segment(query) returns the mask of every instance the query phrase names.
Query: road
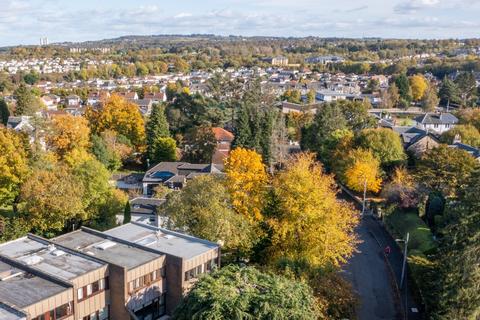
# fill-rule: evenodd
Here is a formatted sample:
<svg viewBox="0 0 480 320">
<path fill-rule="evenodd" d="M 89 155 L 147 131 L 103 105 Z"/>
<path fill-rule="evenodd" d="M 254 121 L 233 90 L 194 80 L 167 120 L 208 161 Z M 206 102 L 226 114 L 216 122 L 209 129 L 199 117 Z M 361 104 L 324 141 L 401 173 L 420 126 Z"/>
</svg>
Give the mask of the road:
<svg viewBox="0 0 480 320">
<path fill-rule="evenodd" d="M 381 248 L 369 230 L 369 225 L 368 220 L 363 220 L 357 229 L 358 236 L 362 242 L 358 247 L 358 251 L 344 268 L 344 273 L 345 277 L 353 286 L 359 298 L 359 304 L 357 307 L 357 315 L 359 320 L 389 320 L 402 319 L 401 310 L 396 302 L 392 282 L 392 277 L 390 274 L 383 255 L 383 248 Z"/>
</svg>

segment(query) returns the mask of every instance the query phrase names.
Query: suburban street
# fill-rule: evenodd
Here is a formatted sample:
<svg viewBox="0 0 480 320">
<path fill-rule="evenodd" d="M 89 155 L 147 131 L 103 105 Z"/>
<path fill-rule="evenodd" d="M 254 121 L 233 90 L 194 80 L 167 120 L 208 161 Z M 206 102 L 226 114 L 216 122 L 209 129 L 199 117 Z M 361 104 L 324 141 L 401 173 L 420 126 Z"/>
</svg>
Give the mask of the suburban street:
<svg viewBox="0 0 480 320">
<path fill-rule="evenodd" d="M 344 269 L 346 279 L 351 282 L 355 291 L 359 297 L 359 304 L 357 308 L 357 313 L 359 320 L 383 320 L 402 319 L 400 309 L 396 306 L 392 284 L 392 280 L 383 256 L 382 250 L 374 238 L 369 232 L 367 222 L 363 219 L 357 230 L 358 235 L 362 243 L 358 246 L 358 251 Z"/>
<path fill-rule="evenodd" d="M 346 279 L 350 281 L 359 297 L 359 304 L 357 308 L 357 313 L 359 320 L 404 319 L 405 301 L 407 301 L 407 319 L 421 319 L 421 314 L 417 311 L 418 307 L 412 297 L 410 290 L 403 288 L 397 294 L 396 283 L 400 283 L 403 256 L 399 247 L 395 245 L 395 241 L 380 223 L 370 216 L 366 216 L 357 229 L 358 236 L 362 242 L 358 247 L 358 251 L 345 267 L 344 271 Z M 391 269 L 385 260 L 383 250 L 387 245 L 391 247 L 392 251 L 388 257 L 388 261 L 391 266 Z"/>
</svg>

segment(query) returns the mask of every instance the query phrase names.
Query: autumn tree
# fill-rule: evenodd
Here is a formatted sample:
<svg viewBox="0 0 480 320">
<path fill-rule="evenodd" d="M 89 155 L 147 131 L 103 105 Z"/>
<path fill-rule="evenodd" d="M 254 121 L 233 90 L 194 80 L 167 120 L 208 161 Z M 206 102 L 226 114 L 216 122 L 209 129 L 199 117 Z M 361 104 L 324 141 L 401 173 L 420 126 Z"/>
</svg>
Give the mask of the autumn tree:
<svg viewBox="0 0 480 320">
<path fill-rule="evenodd" d="M 478 130 L 480 131 L 480 109 L 464 109 L 459 111 L 458 116 L 461 124 L 469 124 L 473 126 Z"/>
<path fill-rule="evenodd" d="M 309 265 L 325 267 L 338 266 L 346 262 L 353 254 L 357 241 L 354 231 L 355 227 L 358 223 L 358 216 L 352 207 L 336 198 L 337 187 L 332 176 L 324 175 L 322 166 L 314 161 L 314 154 L 300 154 L 293 158 L 287 165 L 285 170 L 278 173 L 273 179 L 273 191 L 276 201 L 275 208 L 265 217 L 271 239 L 271 246 L 267 250 L 270 262 L 284 257 L 294 261 L 307 261 Z"/>
<path fill-rule="evenodd" d="M 129 102 L 123 98 L 117 95 L 112 95 L 105 103 L 103 107 L 100 111 L 88 110 L 86 116 L 94 133 L 99 134 L 107 130 L 111 130 L 125 137 L 137 148 L 141 147 L 145 141 L 145 133 L 144 120 L 137 105 Z"/>
<path fill-rule="evenodd" d="M 419 74 L 412 76 L 409 80 L 412 97 L 414 101 L 419 101 L 423 98 L 426 91 L 428 87 L 428 83 L 424 76 L 420 74 Z"/>
<path fill-rule="evenodd" d="M 90 141 L 90 131 L 87 120 L 82 117 L 78 117 L 68 114 L 63 115 L 58 115 L 54 116 L 50 124 L 47 136 L 46 137 L 46 143 L 49 149 L 53 151 L 61 158 L 70 152 L 75 149 L 84 149 L 88 148 Z"/>
<path fill-rule="evenodd" d="M 381 165 L 386 167 L 399 164 L 406 160 L 406 156 L 402 142 L 400 137 L 397 133 L 390 129 L 382 128 L 376 129 L 367 129 L 360 131 L 356 139 L 356 145 L 362 148 L 370 150 L 376 158 L 380 161 Z"/>
<path fill-rule="evenodd" d="M 22 185 L 21 192 L 21 199 L 24 204 L 22 213 L 29 222 L 31 227 L 35 230 L 42 233 L 49 231 L 57 232 L 62 230 L 70 221 L 84 215 L 84 206 L 82 202 L 82 198 L 84 190 L 82 184 L 70 173 L 69 169 L 63 166 L 59 166 L 54 170 L 35 170 L 26 182 Z"/>
<path fill-rule="evenodd" d="M 391 204 L 395 204 L 404 209 L 409 209 L 417 207 L 419 200 L 418 192 L 417 188 L 417 184 L 413 175 L 411 175 L 405 167 L 396 167 L 391 179 L 388 183 L 386 183 L 382 191 L 382 197 L 386 199 L 387 203 Z"/>
<path fill-rule="evenodd" d="M 307 96 L 307 102 L 308 104 L 312 104 L 316 102 L 316 91 L 313 89 L 312 89 L 308 91 Z"/>
<path fill-rule="evenodd" d="M 168 218 L 168 223 L 169 227 L 187 232 L 189 234 L 215 242 L 221 243 L 223 252 L 230 255 L 233 254 L 238 257 L 247 255 L 251 250 L 253 245 L 257 239 L 256 227 L 250 223 L 244 216 L 236 213 L 233 208 L 232 201 L 223 177 L 211 175 L 194 178 L 181 192 L 175 192 L 167 194 L 167 201 L 164 208 L 164 212 Z"/>
<path fill-rule="evenodd" d="M 456 139 L 456 138 L 460 138 L 461 142 L 474 147 L 480 147 L 480 133 L 478 129 L 471 125 L 457 125 L 450 130 L 443 133 L 441 137 L 441 141 L 448 144 L 452 144 Z"/>
<path fill-rule="evenodd" d="M 287 89 L 281 97 L 282 102 L 283 101 L 287 101 L 287 102 L 300 104 L 302 101 L 301 92 L 298 90 Z"/>
<path fill-rule="evenodd" d="M 197 319 L 256 319 L 261 320 L 280 319 L 303 320 L 316 319 L 321 316 L 311 289 L 307 284 L 270 273 L 264 273 L 252 267 L 241 267 L 230 265 L 201 278 L 195 286 L 186 296 L 175 312 L 174 319 L 178 320 Z"/>
<path fill-rule="evenodd" d="M 465 186 L 471 174 L 478 165 L 477 161 L 466 151 L 454 148 L 450 148 L 443 144 L 438 147 L 425 152 L 417 164 L 415 173 L 418 183 L 427 190 L 439 192 L 445 197 L 450 197 L 459 193 Z"/>
<path fill-rule="evenodd" d="M 351 189 L 358 192 L 362 192 L 367 191 L 376 192 L 380 191 L 381 183 L 382 183 L 380 167 L 380 163 L 371 151 L 363 149 L 354 149 L 349 152 L 343 164 L 343 167 L 339 168 L 341 171 L 337 173 L 342 182 L 343 182 Z"/>
<path fill-rule="evenodd" d="M 27 178 L 29 171 L 27 153 L 25 149 L 20 136 L 14 131 L 0 127 L 0 205 L 2 206 L 9 205 L 16 201 L 20 191 L 20 186 Z"/>
<path fill-rule="evenodd" d="M 382 97 L 381 95 L 382 101 L 382 108 L 384 108 L 388 109 L 397 107 L 398 104 L 400 99 L 398 88 L 395 83 L 393 83 L 389 86 L 388 90 L 382 92 Z"/>
<path fill-rule="evenodd" d="M 423 110 L 427 112 L 431 112 L 435 110 L 438 106 L 440 101 L 440 99 L 438 95 L 437 89 L 434 83 L 429 83 L 428 88 L 427 88 L 421 101 L 421 103 Z"/>
<path fill-rule="evenodd" d="M 263 218 L 261 212 L 264 205 L 266 187 L 268 179 L 264 164 L 260 155 L 254 151 L 241 148 L 236 148 L 230 154 L 225 163 L 226 182 L 228 190 L 231 196 L 233 207 L 235 211 L 245 217 L 250 221 L 259 221 Z"/>
</svg>

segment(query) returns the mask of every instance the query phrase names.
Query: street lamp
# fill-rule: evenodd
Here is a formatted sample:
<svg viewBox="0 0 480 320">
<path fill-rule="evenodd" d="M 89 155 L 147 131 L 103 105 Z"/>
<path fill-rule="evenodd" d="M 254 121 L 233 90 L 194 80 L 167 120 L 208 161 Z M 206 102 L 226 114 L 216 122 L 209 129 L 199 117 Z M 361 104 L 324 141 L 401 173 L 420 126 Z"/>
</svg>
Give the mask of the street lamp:
<svg viewBox="0 0 480 320">
<path fill-rule="evenodd" d="M 397 239 L 394 241 L 404 243 L 404 254 L 402 270 L 401 276 L 400 287 L 401 288 L 403 287 L 403 283 L 406 276 L 406 266 L 407 258 L 408 246 L 409 238 L 409 234 L 407 231 L 406 238 L 404 239 Z M 405 312 L 404 310 L 405 316 L 404 314 L 405 320 L 409 319 L 408 318 L 408 286 L 406 281 L 405 283 Z"/>
<path fill-rule="evenodd" d="M 364 184 L 363 196 L 362 213 L 362 217 L 364 217 L 366 205 L 366 198 L 367 184 L 367 180 L 365 177 Z"/>
</svg>

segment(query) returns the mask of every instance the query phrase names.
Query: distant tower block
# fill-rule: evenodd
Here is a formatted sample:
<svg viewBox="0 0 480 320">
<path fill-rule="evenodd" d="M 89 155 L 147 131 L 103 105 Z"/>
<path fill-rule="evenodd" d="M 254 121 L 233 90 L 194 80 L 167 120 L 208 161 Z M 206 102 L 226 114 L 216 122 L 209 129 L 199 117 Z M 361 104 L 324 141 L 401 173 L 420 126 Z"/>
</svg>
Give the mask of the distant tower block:
<svg viewBox="0 0 480 320">
<path fill-rule="evenodd" d="M 46 37 L 42 37 L 44 38 L 40 38 L 40 46 L 44 46 L 48 45 L 48 38 Z"/>
</svg>

